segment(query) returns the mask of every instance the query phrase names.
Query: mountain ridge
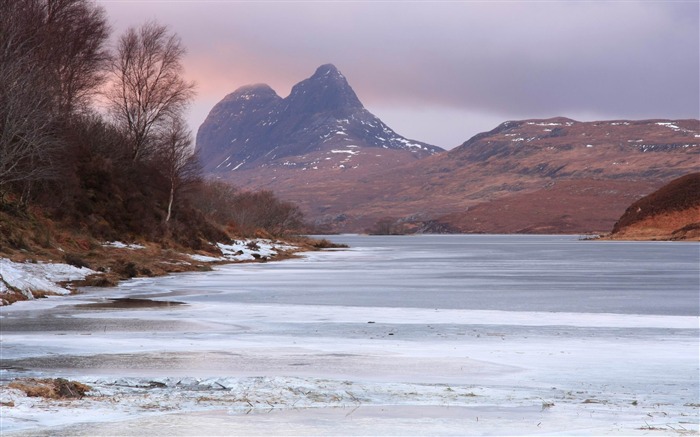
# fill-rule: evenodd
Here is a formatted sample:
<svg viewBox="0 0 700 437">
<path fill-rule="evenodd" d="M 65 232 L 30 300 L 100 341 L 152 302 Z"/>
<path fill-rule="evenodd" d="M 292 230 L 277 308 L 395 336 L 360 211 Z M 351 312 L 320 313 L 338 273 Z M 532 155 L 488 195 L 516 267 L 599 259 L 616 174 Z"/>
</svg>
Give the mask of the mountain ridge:
<svg viewBox="0 0 700 437">
<path fill-rule="evenodd" d="M 332 64 L 324 64 L 316 69 L 312 76 L 294 85 L 288 97 L 282 98 L 266 84 L 249 85 L 239 88 L 216 104 L 197 132 L 196 148 L 207 172 L 217 174 L 266 166 L 281 167 L 290 166 L 311 169 L 329 165 L 341 169 L 355 168 L 356 155 L 372 153 L 377 149 L 392 151 L 387 158 L 374 161 L 407 162 L 429 156 L 442 150 L 441 148 L 402 137 L 364 108 L 345 76 Z"/>
<path fill-rule="evenodd" d="M 216 105 L 207 126 L 203 125 L 198 134 L 205 135 L 216 129 L 244 132 L 244 140 L 235 135 L 227 139 L 213 158 L 205 159 L 205 170 L 210 176 L 223 179 L 243 189 L 265 189 L 274 191 L 280 198 L 297 203 L 318 232 L 362 232 L 374 229 L 379 222 L 406 232 L 577 233 L 607 232 L 630 204 L 674 178 L 697 171 L 700 158 L 700 120 L 605 120 L 581 122 L 565 117 L 505 121 L 487 132 L 477 134 L 449 152 L 401 137 L 363 108 L 343 75 L 329 63 L 318 68 L 312 76 L 296 85 L 284 100 L 265 85 L 240 88 Z M 197 141 L 201 155 L 218 148 Z M 254 128 L 245 130 L 249 121 Z M 221 111 L 226 117 L 215 117 Z"/>
</svg>

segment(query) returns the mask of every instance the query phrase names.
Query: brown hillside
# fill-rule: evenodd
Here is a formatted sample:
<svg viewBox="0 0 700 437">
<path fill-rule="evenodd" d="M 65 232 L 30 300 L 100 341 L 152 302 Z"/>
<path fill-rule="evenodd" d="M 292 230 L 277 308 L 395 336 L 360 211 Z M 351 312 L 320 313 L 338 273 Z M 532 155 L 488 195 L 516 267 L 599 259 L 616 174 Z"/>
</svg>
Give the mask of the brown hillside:
<svg viewBox="0 0 700 437">
<path fill-rule="evenodd" d="M 654 239 L 700 239 L 700 173 L 694 173 L 673 180 L 656 191 L 640 199 L 632 204 L 615 224 L 611 236 L 613 238 Z"/>
<path fill-rule="evenodd" d="M 378 165 L 371 155 L 346 156 L 345 168 L 262 167 L 229 173 L 225 179 L 241 187 L 271 189 L 282 198 L 297 203 L 319 230 L 329 232 L 363 232 L 381 220 L 390 218 L 412 230 L 431 230 L 432 223 L 439 222 L 439 228 L 460 232 L 511 233 L 515 232 L 580 233 L 608 231 L 631 203 L 677 177 L 697 171 L 700 160 L 700 122 L 696 120 L 658 120 L 581 122 L 560 118 L 506 122 L 491 131 L 477 135 L 458 148 L 403 165 Z M 386 155 L 391 151 L 384 149 L 376 154 Z"/>
</svg>

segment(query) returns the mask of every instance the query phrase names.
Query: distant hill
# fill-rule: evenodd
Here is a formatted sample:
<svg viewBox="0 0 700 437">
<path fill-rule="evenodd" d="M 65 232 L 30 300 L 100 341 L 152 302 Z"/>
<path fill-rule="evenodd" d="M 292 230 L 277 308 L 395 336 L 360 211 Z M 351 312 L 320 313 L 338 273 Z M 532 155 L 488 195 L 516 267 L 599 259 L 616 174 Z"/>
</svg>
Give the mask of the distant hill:
<svg viewBox="0 0 700 437">
<path fill-rule="evenodd" d="M 346 79 L 334 65 L 328 64 L 319 67 L 311 77 L 295 85 L 287 98 L 281 98 L 267 85 L 261 84 L 242 87 L 228 95 L 213 108 L 197 132 L 196 147 L 206 172 L 225 178 L 230 177 L 240 180 L 233 172 L 265 168 L 267 173 L 274 173 L 277 169 L 316 172 L 331 180 L 334 173 L 356 169 L 355 173 L 362 173 L 373 168 L 380 169 L 408 163 L 441 151 L 439 147 L 403 138 L 365 109 Z"/>
<path fill-rule="evenodd" d="M 207 174 L 246 189 L 270 189 L 283 199 L 298 204 L 317 232 L 364 232 L 380 226 L 399 232 L 533 233 L 600 233 L 609 231 L 628 205 L 677 177 L 697 171 L 700 164 L 700 120 L 620 120 L 581 122 L 562 117 L 504 122 L 491 131 L 478 134 L 450 152 L 400 136 L 365 109 L 343 75 L 331 64 L 319 67 L 312 77 L 297 84 L 287 98 L 282 98 L 266 85 L 244 86 L 220 101 L 198 131 L 197 147 Z"/>
<path fill-rule="evenodd" d="M 372 228 L 380 221 L 391 219 L 406 232 L 521 233 L 606 233 L 632 202 L 652 192 L 674 178 L 696 171 L 700 162 L 700 123 L 696 120 L 663 120 L 579 122 L 564 118 L 504 122 L 492 131 L 477 135 L 457 148 L 399 167 L 389 168 L 358 178 L 316 179 L 309 175 L 288 174 L 266 184 L 281 197 L 299 203 L 308 216 L 323 230 L 330 232 L 362 232 Z"/>
<path fill-rule="evenodd" d="M 437 219 L 460 232 L 583 233 L 608 231 L 629 204 L 675 178 L 697 170 L 700 163 L 700 120 L 663 120 L 578 122 L 567 118 L 505 122 L 492 131 L 477 135 L 459 147 L 426 162 L 417 170 L 420 178 L 429 180 L 435 191 L 464 194 L 459 204 L 464 208 Z"/>
<path fill-rule="evenodd" d="M 673 180 L 656 191 L 634 202 L 625 212 L 615 224 L 610 237 L 614 239 L 696 239 L 700 239 L 700 173 L 693 173 Z"/>
</svg>

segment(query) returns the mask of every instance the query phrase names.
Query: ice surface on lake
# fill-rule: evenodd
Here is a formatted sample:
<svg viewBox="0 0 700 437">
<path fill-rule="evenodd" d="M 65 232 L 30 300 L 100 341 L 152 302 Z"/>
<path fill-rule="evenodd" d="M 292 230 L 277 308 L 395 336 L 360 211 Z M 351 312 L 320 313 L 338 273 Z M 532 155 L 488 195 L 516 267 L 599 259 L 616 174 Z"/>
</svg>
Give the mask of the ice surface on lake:
<svg viewBox="0 0 700 437">
<path fill-rule="evenodd" d="M 132 280 L 114 289 L 86 289 L 82 295 L 23 302 L 1 309 L 3 381 L 22 376 L 66 377 L 88 383 L 95 390 L 83 400 L 59 403 L 26 397 L 3 386 L 0 401 L 16 405 L 2 408 L 2 435 L 181 434 L 341 435 L 431 434 L 666 434 L 698 431 L 698 300 L 699 246 L 695 243 L 633 243 L 577 241 L 573 236 L 462 236 L 378 237 L 341 236 L 332 239 L 350 244 L 352 249 L 308 254 L 304 258 L 275 263 L 218 266 L 215 271 Z M 132 307 L 114 306 L 112 299 L 126 297 L 185 304 Z"/>
</svg>

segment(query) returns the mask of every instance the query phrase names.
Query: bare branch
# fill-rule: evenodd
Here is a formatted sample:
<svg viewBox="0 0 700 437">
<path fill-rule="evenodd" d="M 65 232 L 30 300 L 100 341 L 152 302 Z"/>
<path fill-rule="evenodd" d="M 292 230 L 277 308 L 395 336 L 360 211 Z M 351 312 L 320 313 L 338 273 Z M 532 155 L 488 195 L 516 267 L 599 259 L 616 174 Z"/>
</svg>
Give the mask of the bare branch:
<svg viewBox="0 0 700 437">
<path fill-rule="evenodd" d="M 150 153 L 157 147 L 156 139 L 167 131 L 172 120 L 179 119 L 194 97 L 194 83 L 183 80 L 181 59 L 186 52 L 180 40 L 175 34 L 169 34 L 166 27 L 153 22 L 148 22 L 137 29 L 131 28 L 120 38 L 111 68 L 114 83 L 107 95 L 112 115 L 117 124 L 122 127 L 130 139 L 132 156 L 133 161 L 139 160 Z"/>
</svg>

